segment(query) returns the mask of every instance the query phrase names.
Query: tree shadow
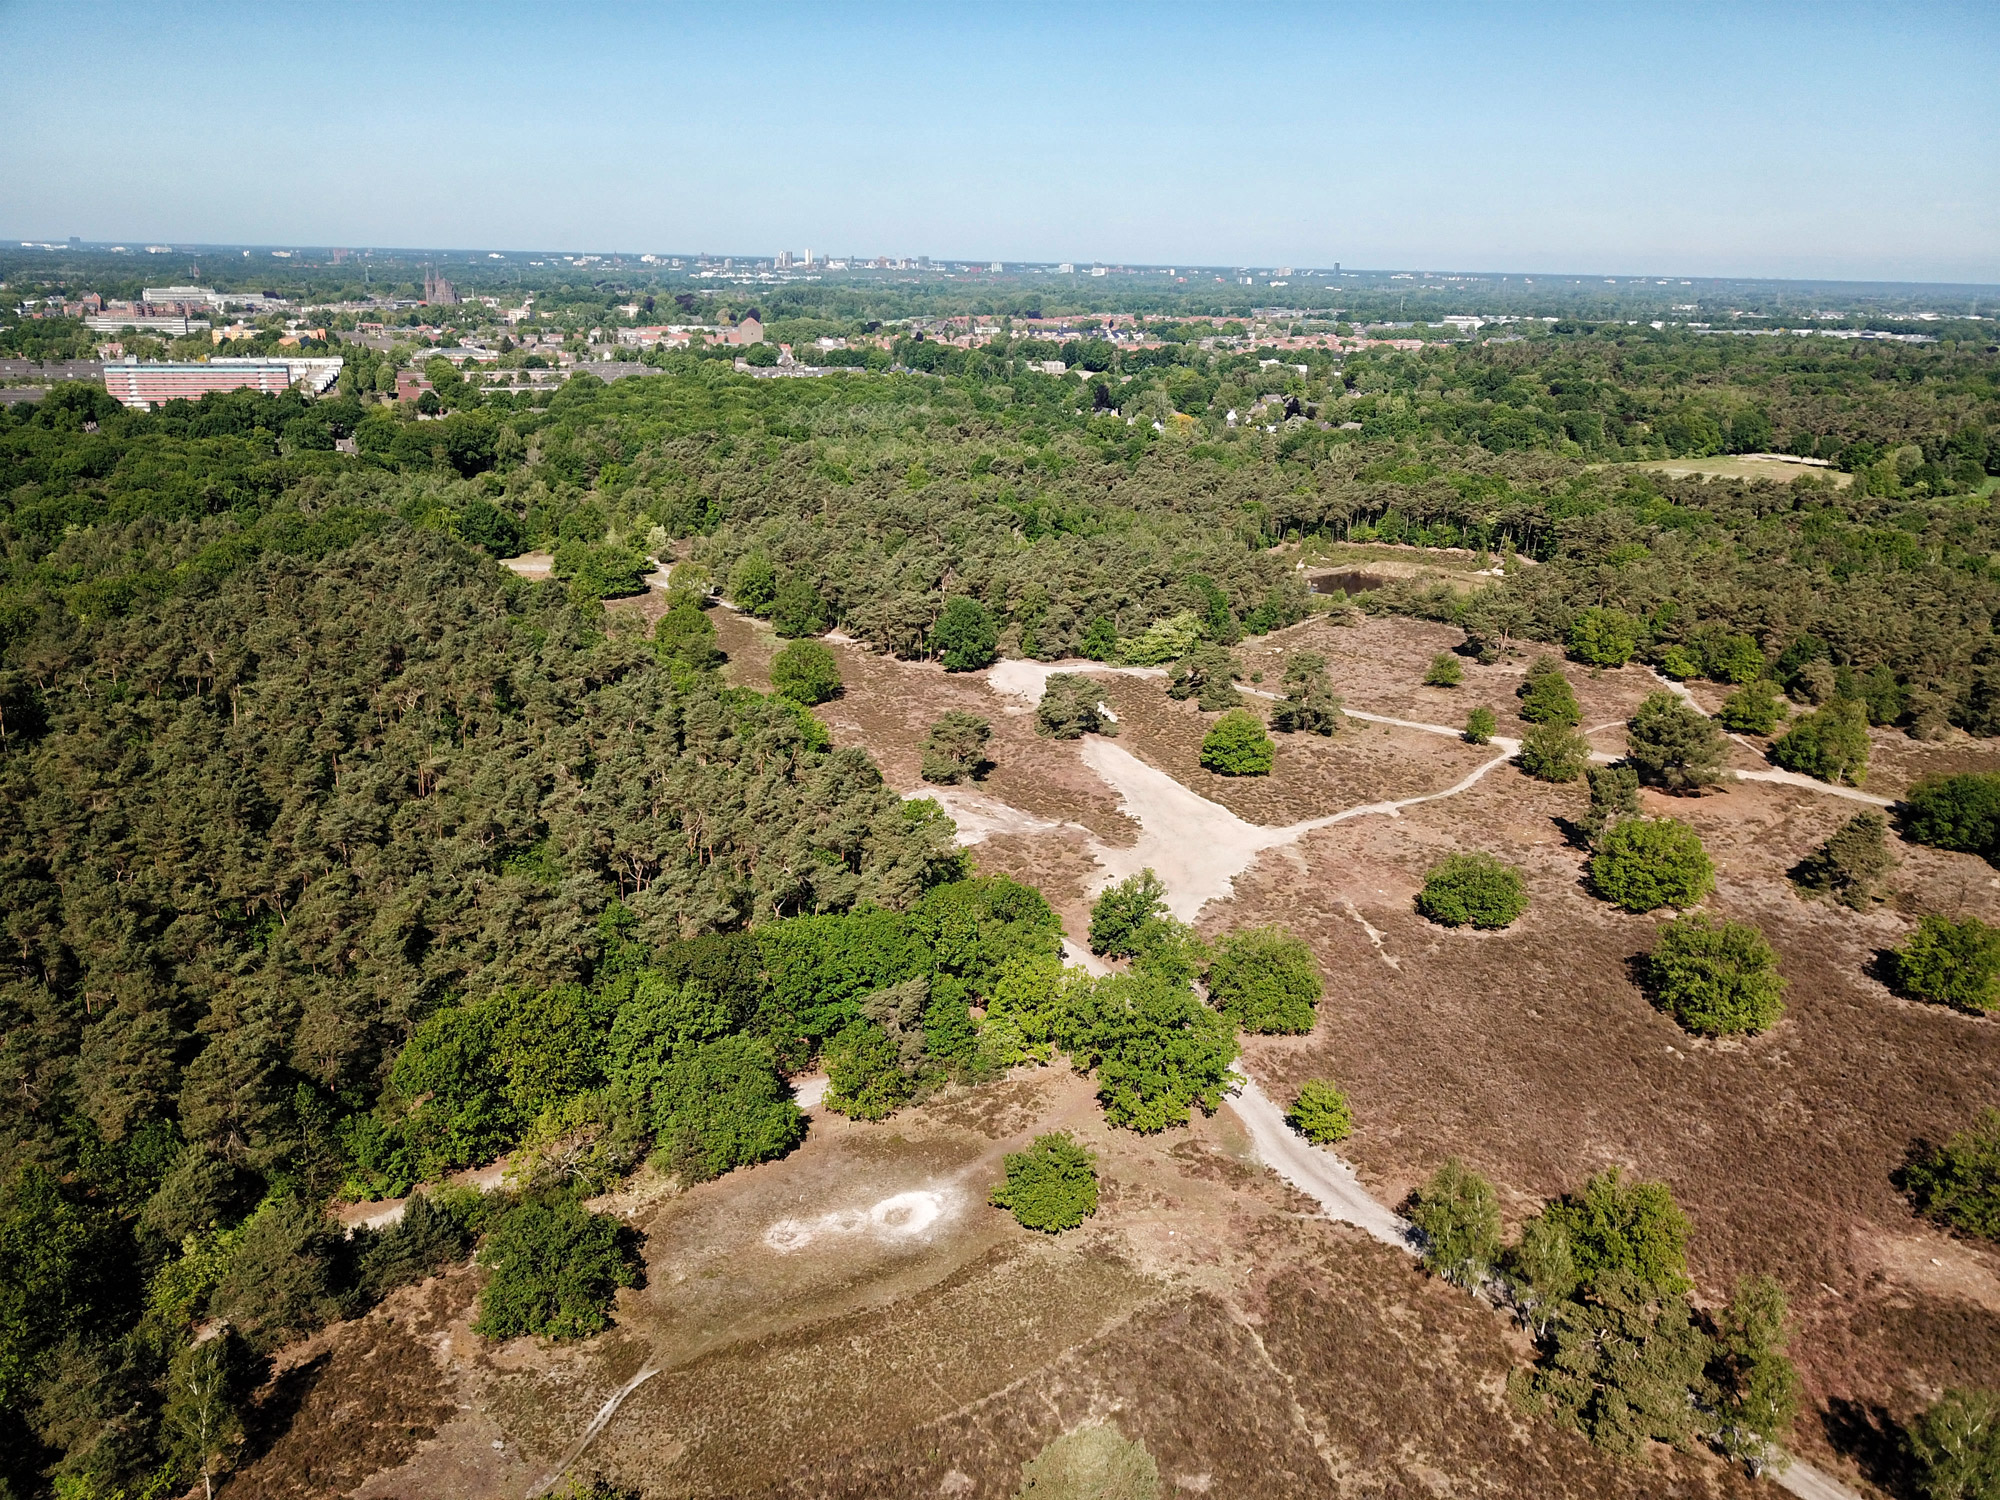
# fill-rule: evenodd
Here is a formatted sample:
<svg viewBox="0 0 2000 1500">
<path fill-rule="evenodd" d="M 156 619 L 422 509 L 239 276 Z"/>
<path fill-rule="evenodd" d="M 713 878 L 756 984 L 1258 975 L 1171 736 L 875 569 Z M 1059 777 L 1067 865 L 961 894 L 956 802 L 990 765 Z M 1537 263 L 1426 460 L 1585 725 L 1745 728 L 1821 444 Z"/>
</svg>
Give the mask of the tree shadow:
<svg viewBox="0 0 2000 1500">
<path fill-rule="evenodd" d="M 1834 1397 L 1821 1415 L 1822 1428 L 1833 1449 L 1854 1461 L 1865 1479 L 1899 1500 L 1921 1500 L 1918 1478 L 1901 1427 L 1882 1406 Z"/>
<path fill-rule="evenodd" d="M 271 1380 L 243 1414 L 244 1442 L 236 1462 L 239 1469 L 255 1461 L 287 1434 L 332 1361 L 332 1351 L 325 1351 Z"/>
</svg>

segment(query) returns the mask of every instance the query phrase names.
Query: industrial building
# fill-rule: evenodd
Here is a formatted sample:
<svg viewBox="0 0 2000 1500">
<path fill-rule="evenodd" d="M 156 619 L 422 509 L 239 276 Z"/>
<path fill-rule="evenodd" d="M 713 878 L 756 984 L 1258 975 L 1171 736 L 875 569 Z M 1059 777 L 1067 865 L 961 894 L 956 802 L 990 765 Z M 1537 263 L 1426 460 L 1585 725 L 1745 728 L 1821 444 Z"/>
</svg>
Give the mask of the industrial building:
<svg viewBox="0 0 2000 1500">
<path fill-rule="evenodd" d="M 177 399 L 194 400 L 209 392 L 248 389 L 277 394 L 299 384 L 315 395 L 329 388 L 337 379 L 344 360 L 335 357 L 299 359 L 219 359 L 203 363 L 141 362 L 135 359 L 106 363 L 102 369 L 108 393 L 127 407 L 143 409 Z"/>
</svg>

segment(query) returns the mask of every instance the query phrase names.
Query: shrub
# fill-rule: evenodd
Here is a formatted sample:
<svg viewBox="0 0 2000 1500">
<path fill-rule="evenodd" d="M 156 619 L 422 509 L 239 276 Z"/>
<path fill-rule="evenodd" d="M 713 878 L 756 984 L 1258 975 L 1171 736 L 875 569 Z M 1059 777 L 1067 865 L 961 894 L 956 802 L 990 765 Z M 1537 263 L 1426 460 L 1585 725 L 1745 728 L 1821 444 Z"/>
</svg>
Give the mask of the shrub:
<svg viewBox="0 0 2000 1500">
<path fill-rule="evenodd" d="M 1895 990 L 1906 997 L 1971 1011 L 1988 1011 L 2000 1006 L 2000 931 L 1971 916 L 1958 922 L 1935 914 L 1922 917 L 1917 929 L 1893 955 L 1891 967 Z"/>
<path fill-rule="evenodd" d="M 1329 736 L 1337 732 L 1344 702 L 1333 690 L 1323 655 L 1309 652 L 1295 652 L 1288 658 L 1283 681 L 1284 697 L 1272 710 L 1271 727 L 1280 732 L 1308 732 Z"/>
<path fill-rule="evenodd" d="M 2000 1393 L 1979 1389 L 1947 1388 L 1939 1401 L 1920 1414 L 1908 1427 L 1908 1446 L 1927 1500 L 1993 1500 L 2000 1495 Z"/>
<path fill-rule="evenodd" d="M 1612 608 L 1598 607 L 1583 610 L 1572 624 L 1568 639 L 1569 651 L 1579 661 L 1597 667 L 1618 667 L 1629 661 L 1638 645 L 1641 623 L 1625 612 Z"/>
<path fill-rule="evenodd" d="M 1441 652 L 1434 656 L 1423 678 L 1424 685 L 1447 688 L 1461 685 L 1463 681 L 1463 667 L 1456 656 L 1449 652 Z"/>
<path fill-rule="evenodd" d="M 816 641 L 796 640 L 780 649 L 773 659 L 770 674 L 773 692 L 804 706 L 816 705 L 830 700 L 841 692 L 843 685 L 835 656 L 827 646 Z"/>
<path fill-rule="evenodd" d="M 1087 733 L 1114 735 L 1117 729 L 1099 707 L 1100 689 L 1089 677 L 1073 674 L 1051 674 L 1046 681 L 1044 692 L 1037 709 L 1036 726 L 1038 733 L 1060 739 L 1076 739 Z"/>
<path fill-rule="evenodd" d="M 1790 873 L 1802 890 L 1828 895 L 1857 910 L 1871 897 L 1875 885 L 1894 864 L 1886 841 L 1887 823 L 1883 813 L 1870 809 L 1855 816 Z"/>
<path fill-rule="evenodd" d="M 1234 931 L 1220 941 L 1219 950 L 1205 977 L 1211 1004 L 1245 1031 L 1268 1034 L 1301 1034 L 1311 1030 L 1316 1020 L 1315 1006 L 1324 989 L 1317 960 L 1307 943 L 1280 928 L 1267 927 Z"/>
<path fill-rule="evenodd" d="M 709 1180 L 737 1168 L 787 1155 L 804 1138 L 807 1121 L 778 1070 L 769 1041 L 739 1033 L 702 1044 L 679 1057 L 669 1066 L 653 1099 L 657 1161 L 688 1183 Z"/>
<path fill-rule="evenodd" d="M 1697 657 L 1687 647 L 1676 645 L 1667 648 L 1659 655 L 1658 664 L 1660 671 L 1668 677 L 1678 681 L 1701 675 L 1701 666 Z"/>
<path fill-rule="evenodd" d="M 1096 1212 L 1099 1194 L 1093 1153 L 1078 1145 L 1065 1131 L 1039 1135 L 1027 1151 L 1004 1156 L 1005 1181 L 992 1190 L 989 1201 L 995 1206 L 1010 1209 L 1022 1227 L 1052 1234 L 1075 1228 Z"/>
<path fill-rule="evenodd" d="M 1678 918 L 1663 929 L 1645 967 L 1658 1001 L 1687 1030 L 1705 1036 L 1768 1030 L 1782 1014 L 1785 983 L 1778 972 L 1776 955 L 1757 927 L 1731 922 L 1714 923 L 1699 914 Z"/>
<path fill-rule="evenodd" d="M 1468 925 L 1484 930 L 1502 929 L 1512 924 L 1527 908 L 1529 903 L 1520 872 L 1484 852 L 1452 853 L 1429 870 L 1424 887 L 1414 902 L 1419 913 L 1435 923 L 1453 927 Z"/>
<path fill-rule="evenodd" d="M 1214 957 L 1208 947 L 1191 926 L 1170 916 L 1156 916 L 1143 924 L 1132 937 L 1132 972 L 1165 977 L 1180 985 L 1190 985 Z"/>
<path fill-rule="evenodd" d="M 1613 825 L 1588 863 L 1588 880 L 1595 893 L 1629 912 L 1642 913 L 1668 906 L 1684 908 L 1696 904 L 1714 888 L 1713 866 L 1693 828 L 1674 819 L 1631 818 Z"/>
<path fill-rule="evenodd" d="M 1943 1148 L 1920 1142 L 1901 1172 L 1901 1183 L 1921 1213 L 1961 1232 L 2000 1241 L 2000 1110 L 1989 1108 L 1967 1129 L 1954 1135 Z"/>
<path fill-rule="evenodd" d="M 479 1315 L 472 1328 L 485 1337 L 504 1340 L 532 1334 L 555 1341 L 586 1337 L 610 1326 L 609 1310 L 616 1288 L 635 1285 L 639 1279 L 632 1234 L 615 1217 L 590 1213 L 572 1197 L 564 1196 L 527 1200 L 509 1209 L 489 1232 L 477 1258 L 490 1273 L 479 1299 Z"/>
<path fill-rule="evenodd" d="M 358 1230 L 353 1239 L 359 1250 L 358 1269 L 360 1284 L 370 1300 L 377 1300 L 398 1287 L 423 1280 L 448 1265 L 460 1263 L 473 1251 L 474 1231 L 463 1211 L 464 1205 L 447 1191 L 411 1194 L 398 1221 L 378 1234 Z"/>
<path fill-rule="evenodd" d="M 1566 1235 L 1579 1279 L 1588 1286 L 1614 1275 L 1626 1275 L 1655 1295 L 1681 1295 L 1693 1287 L 1686 1274 L 1686 1246 L 1690 1226 L 1664 1183 L 1626 1181 L 1620 1168 L 1612 1167 L 1588 1180 L 1583 1190 L 1548 1205 L 1543 1218 Z"/>
<path fill-rule="evenodd" d="M 1899 810 L 1905 835 L 1918 843 L 1949 850 L 1992 856 L 2000 847 L 2000 773 L 1967 773 L 1923 779 L 1914 785 Z"/>
<path fill-rule="evenodd" d="M 1717 712 L 1716 718 L 1728 731 L 1759 736 L 1769 735 L 1788 711 L 1785 704 L 1770 679 L 1755 679 L 1728 696 Z"/>
<path fill-rule="evenodd" d="M 1554 783 L 1567 783 L 1575 780 L 1589 764 L 1591 749 L 1585 737 L 1555 723 L 1541 723 L 1532 727 L 1522 742 L 1517 762 L 1523 772 L 1537 779 Z"/>
<path fill-rule="evenodd" d="M 1549 724 L 1573 728 L 1581 723 L 1581 711 L 1573 691 L 1556 658 L 1545 654 L 1532 663 L 1517 694 L 1521 701 L 1519 713 L 1523 720 L 1531 724 Z"/>
<path fill-rule="evenodd" d="M 1240 1050 L 1228 1019 L 1202 1004 L 1186 986 L 1156 975 L 1130 975 L 1097 980 L 1074 990 L 1063 1036 L 1076 1067 L 1097 1074 L 1098 1095 L 1110 1123 L 1147 1133 L 1186 1123 L 1189 1109 L 1196 1104 L 1211 1114 L 1234 1076 L 1229 1069 Z"/>
<path fill-rule="evenodd" d="M 1257 716 L 1244 709 L 1235 709 L 1223 715 L 1204 737 L 1200 752 L 1200 765 L 1218 774 L 1236 776 L 1270 774 L 1274 761 L 1275 747 Z"/>
<path fill-rule="evenodd" d="M 948 711 L 932 725 L 922 745 L 921 774 L 924 781 L 940 784 L 953 784 L 981 776 L 992 765 L 985 752 L 993 731 L 988 721 L 965 711 L 953 709 Z"/>
<path fill-rule="evenodd" d="M 1866 712 L 1861 704 L 1845 699 L 1835 699 L 1822 708 L 1800 719 L 1770 747 L 1771 759 L 1784 768 L 1830 782 L 1860 786 L 1865 782 L 1869 747 Z"/>
<path fill-rule="evenodd" d="M 1345 1093 L 1333 1084 L 1317 1080 L 1310 1080 L 1302 1085 L 1293 1105 L 1286 1115 L 1287 1123 L 1314 1145 L 1335 1144 L 1351 1135 L 1354 1125 L 1351 1107 Z"/>
<path fill-rule="evenodd" d="M 1412 1197 L 1407 1216 L 1424 1235 L 1423 1263 L 1429 1271 L 1467 1289 L 1483 1280 L 1499 1253 L 1501 1223 L 1496 1192 L 1491 1183 L 1452 1157 Z"/>
<path fill-rule="evenodd" d="M 1647 695 L 1627 725 L 1627 758 L 1643 779 L 1670 792 L 1691 792 L 1732 779 L 1725 766 L 1729 741 L 1713 722 L 1671 693 L 1663 692 Z"/>
<path fill-rule="evenodd" d="M 1637 1458 L 1651 1441 L 1689 1448 L 1702 1418 L 1694 1394 L 1705 1389 L 1713 1347 L 1699 1328 L 1684 1297 L 1659 1298 L 1628 1275 L 1613 1275 L 1596 1285 L 1588 1301 L 1566 1301 L 1557 1306 L 1550 1321 L 1548 1358 L 1525 1381 L 1527 1388 L 1546 1402 L 1551 1419 L 1614 1454 Z"/>
<path fill-rule="evenodd" d="M 355 1307 L 347 1272 L 350 1248 L 318 1203 L 273 1198 L 264 1202 L 242 1227 L 228 1265 L 208 1304 L 210 1313 L 233 1324 L 257 1353 L 267 1353 L 348 1315 Z"/>
<path fill-rule="evenodd" d="M 949 671 L 973 671 L 989 665 L 995 658 L 998 635 L 997 623 L 984 605 L 969 596 L 956 594 L 946 602 L 931 636 L 931 647 Z"/>
<path fill-rule="evenodd" d="M 1490 743 L 1497 728 L 1497 721 L 1494 711 L 1489 707 L 1482 705 L 1473 708 L 1468 715 L 1463 737 L 1466 743 L 1474 745 L 1484 745 Z"/>
<path fill-rule="evenodd" d="M 1238 706 L 1242 700 L 1233 683 L 1242 673 L 1241 666 L 1227 649 L 1212 643 L 1199 643 L 1173 666 L 1170 674 L 1168 696 L 1180 702 L 1193 697 L 1204 712 L 1218 712 Z"/>
<path fill-rule="evenodd" d="M 1164 884 L 1151 868 L 1146 868 L 1104 889 L 1093 904 L 1089 934 L 1091 951 L 1100 956 L 1114 958 L 1131 956 L 1141 930 L 1149 923 L 1167 915 Z"/>
<path fill-rule="evenodd" d="M 1751 636 L 1736 634 L 1716 634 L 1705 637 L 1701 643 L 1701 661 L 1703 673 L 1713 681 L 1731 684 L 1747 684 L 1759 679 L 1766 670 L 1767 664 L 1763 651 Z"/>
<path fill-rule="evenodd" d="M 679 661 L 697 670 L 706 670 L 718 664 L 722 658 L 714 625 L 703 610 L 691 603 L 669 609 L 662 617 L 655 630 L 655 650 L 661 662 Z"/>
</svg>

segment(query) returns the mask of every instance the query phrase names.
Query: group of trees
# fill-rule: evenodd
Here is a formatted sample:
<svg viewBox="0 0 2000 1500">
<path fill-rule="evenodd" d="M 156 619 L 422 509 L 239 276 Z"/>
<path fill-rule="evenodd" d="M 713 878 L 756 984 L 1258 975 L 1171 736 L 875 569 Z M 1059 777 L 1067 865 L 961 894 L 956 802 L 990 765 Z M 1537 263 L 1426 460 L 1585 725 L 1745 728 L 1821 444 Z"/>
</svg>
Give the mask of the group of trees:
<svg viewBox="0 0 2000 1500">
<path fill-rule="evenodd" d="M 1785 1352 L 1790 1327 L 1784 1295 L 1770 1276 L 1746 1278 L 1723 1307 L 1704 1314 L 1693 1306 L 1685 1259 L 1690 1225 L 1663 1184 L 1628 1181 L 1613 1167 L 1527 1220 L 1513 1244 L 1504 1243 L 1497 1194 L 1490 1183 L 1454 1158 L 1413 1195 L 1408 1207 L 1428 1269 L 1465 1287 L 1494 1283 L 1536 1340 L 1539 1362 L 1512 1381 L 1515 1398 L 1615 1453 L 1636 1457 L 1650 1441 L 1688 1449 L 1701 1442 L 1761 1468 L 1797 1413 L 1802 1385 Z"/>
</svg>

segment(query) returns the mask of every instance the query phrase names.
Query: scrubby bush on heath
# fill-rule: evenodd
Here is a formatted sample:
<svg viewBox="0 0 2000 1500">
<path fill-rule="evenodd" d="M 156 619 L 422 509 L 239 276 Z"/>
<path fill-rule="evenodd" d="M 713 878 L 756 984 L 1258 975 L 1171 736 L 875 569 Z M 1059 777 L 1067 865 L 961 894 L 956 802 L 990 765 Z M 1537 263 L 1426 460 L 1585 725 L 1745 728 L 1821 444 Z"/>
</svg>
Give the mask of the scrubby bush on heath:
<svg viewBox="0 0 2000 1500">
<path fill-rule="evenodd" d="M 1685 908 L 1696 904 L 1714 888 L 1713 866 L 1693 828 L 1674 819 L 1631 818 L 1615 824 L 1604 836 L 1588 865 L 1588 880 L 1596 894 L 1630 912 L 1642 913 L 1668 906 Z"/>
<path fill-rule="evenodd" d="M 1526 910 L 1529 903 L 1520 872 L 1504 864 L 1487 852 L 1452 853 L 1429 870 L 1423 890 L 1416 897 L 1416 910 L 1433 922 L 1452 927 L 1468 925 L 1484 930 L 1506 928 Z"/>
<path fill-rule="evenodd" d="M 1332 1144 L 1344 1139 L 1352 1133 L 1354 1124 L 1351 1107 L 1344 1092 L 1332 1084 L 1318 1080 L 1310 1080 L 1303 1084 L 1293 1105 L 1286 1115 L 1287 1123 L 1313 1144 Z"/>
<path fill-rule="evenodd" d="M 1005 1181 L 991 1190 L 990 1203 L 1011 1210 L 1022 1227 L 1053 1234 L 1076 1227 L 1096 1212 L 1099 1194 L 1094 1154 L 1079 1145 L 1065 1132 L 1052 1132 L 1038 1136 L 1027 1151 L 1005 1155 Z"/>
<path fill-rule="evenodd" d="M 1277 927 L 1233 931 L 1220 941 L 1219 950 L 1205 977 L 1212 1006 L 1247 1031 L 1274 1034 L 1300 1034 L 1311 1030 L 1316 1019 L 1314 1007 L 1323 993 L 1323 983 L 1313 951 L 1301 940 Z"/>
</svg>

